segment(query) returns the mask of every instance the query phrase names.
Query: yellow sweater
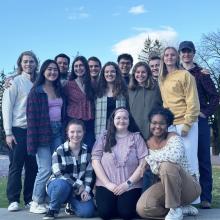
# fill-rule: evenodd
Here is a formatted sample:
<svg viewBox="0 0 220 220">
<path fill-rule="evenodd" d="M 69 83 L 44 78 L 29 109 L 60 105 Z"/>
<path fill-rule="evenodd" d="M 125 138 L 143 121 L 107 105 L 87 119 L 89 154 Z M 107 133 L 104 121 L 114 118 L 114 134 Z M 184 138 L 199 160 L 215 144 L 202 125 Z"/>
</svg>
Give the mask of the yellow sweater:
<svg viewBox="0 0 220 220">
<path fill-rule="evenodd" d="M 197 89 L 195 80 L 193 76 L 189 72 L 185 70 L 177 70 L 171 73 L 166 76 L 165 80 L 160 82 L 160 88 L 164 107 L 170 109 L 173 113 L 175 117 L 174 122 L 175 125 L 184 124 L 183 129 L 181 129 L 188 132 L 193 122 L 197 121 L 198 116 L 200 112 L 200 106 Z"/>
</svg>

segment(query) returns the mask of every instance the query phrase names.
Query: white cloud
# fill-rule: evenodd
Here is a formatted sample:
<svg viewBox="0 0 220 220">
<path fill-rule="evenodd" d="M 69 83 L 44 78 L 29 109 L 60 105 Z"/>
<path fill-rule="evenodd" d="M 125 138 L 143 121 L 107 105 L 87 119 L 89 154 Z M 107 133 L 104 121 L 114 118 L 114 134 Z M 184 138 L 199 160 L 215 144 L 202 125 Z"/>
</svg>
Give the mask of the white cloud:
<svg viewBox="0 0 220 220">
<path fill-rule="evenodd" d="M 75 8 L 71 10 L 68 8 L 65 9 L 66 13 L 67 11 L 68 13 L 67 19 L 69 20 L 73 20 L 84 19 L 89 17 L 89 15 L 86 11 L 84 6 L 80 6 L 79 8 Z"/>
<path fill-rule="evenodd" d="M 146 11 L 144 8 L 144 5 L 137 5 L 139 6 L 134 6 L 129 9 L 129 13 L 136 15 L 142 14 L 147 12 Z"/>
<path fill-rule="evenodd" d="M 161 29 L 157 29 L 141 28 L 135 28 L 135 29 L 140 31 L 141 32 L 136 35 L 126 39 L 124 39 L 114 45 L 113 46 L 112 51 L 117 55 L 121 54 L 122 53 L 129 53 L 133 56 L 134 60 L 134 63 L 138 61 L 138 56 L 143 48 L 144 46 L 144 41 L 149 37 L 154 40 L 157 39 L 161 41 L 165 46 L 169 45 L 170 46 L 176 46 L 177 42 L 178 33 L 171 27 L 161 27 Z"/>
</svg>

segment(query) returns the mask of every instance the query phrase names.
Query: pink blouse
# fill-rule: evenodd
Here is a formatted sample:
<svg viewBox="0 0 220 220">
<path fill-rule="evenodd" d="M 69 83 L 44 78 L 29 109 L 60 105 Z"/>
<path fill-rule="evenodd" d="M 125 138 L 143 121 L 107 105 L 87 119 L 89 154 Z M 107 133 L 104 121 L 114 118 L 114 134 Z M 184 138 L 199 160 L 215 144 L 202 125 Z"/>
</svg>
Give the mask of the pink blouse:
<svg viewBox="0 0 220 220">
<path fill-rule="evenodd" d="M 134 173 L 139 164 L 139 161 L 143 158 L 148 154 L 148 150 L 146 145 L 143 139 L 139 133 L 129 133 L 126 137 L 120 138 L 116 138 L 117 143 L 112 149 L 112 153 L 104 152 L 104 148 L 106 136 L 105 132 L 96 142 L 93 148 L 92 153 L 92 160 L 100 160 L 102 166 L 109 180 L 113 183 L 118 185 L 128 180 L 130 176 Z M 140 181 L 134 184 L 131 188 L 142 188 L 142 179 Z M 104 186 L 101 180 L 97 176 L 96 183 L 97 186 Z"/>
<path fill-rule="evenodd" d="M 73 118 L 75 118 L 85 120 L 89 120 L 94 119 L 94 113 L 92 109 L 92 105 L 90 101 L 91 100 L 88 100 L 85 93 L 83 93 L 75 81 L 76 80 L 70 80 L 72 81 L 68 81 L 66 85 L 64 87 L 64 92 L 67 97 L 67 116 Z"/>
</svg>

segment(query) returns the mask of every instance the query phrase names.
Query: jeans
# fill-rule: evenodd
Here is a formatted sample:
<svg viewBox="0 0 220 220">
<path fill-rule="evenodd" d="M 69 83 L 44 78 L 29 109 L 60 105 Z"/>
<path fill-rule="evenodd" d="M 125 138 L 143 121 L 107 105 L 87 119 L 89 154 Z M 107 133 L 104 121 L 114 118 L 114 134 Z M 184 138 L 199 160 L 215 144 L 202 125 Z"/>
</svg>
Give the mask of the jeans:
<svg viewBox="0 0 220 220">
<path fill-rule="evenodd" d="M 52 142 L 50 145 L 46 146 L 39 146 L 37 149 L 37 153 L 36 157 L 38 166 L 38 171 L 34 185 L 33 195 L 32 197 L 33 201 L 34 201 L 40 204 L 45 202 L 46 194 L 46 183 L 51 174 L 52 156 L 53 153 L 59 145 L 61 145 L 63 141 L 62 138 L 62 127 L 60 122 L 51 122 L 51 126 L 53 134 L 52 137 Z"/>
<path fill-rule="evenodd" d="M 71 184 L 66 181 L 67 180 L 59 179 L 55 179 L 50 182 L 48 186 L 48 190 L 47 191 L 50 198 L 49 209 L 59 212 L 60 208 L 63 203 L 67 202 L 71 203 L 71 205 L 76 215 L 77 216 L 83 218 L 89 218 L 93 216 L 95 211 L 95 207 L 92 199 L 89 200 L 85 202 L 84 201 L 80 201 L 74 197 Z"/>
<path fill-rule="evenodd" d="M 143 182 L 142 193 L 145 191 L 154 184 L 156 177 L 152 172 L 151 169 L 146 169 L 148 170 L 145 170 L 143 177 Z"/>
<path fill-rule="evenodd" d="M 9 202 L 10 203 L 15 201 L 19 202 L 20 198 L 20 195 L 22 187 L 22 183 L 21 178 L 23 166 L 24 166 L 25 170 L 24 183 L 23 192 L 24 200 L 25 204 L 29 203 L 32 199 L 32 193 L 35 179 L 37 171 L 37 168 L 36 157 L 27 154 L 27 137 L 27 131 L 28 130 L 17 127 L 13 127 L 12 130 L 17 142 L 17 144 L 14 144 L 12 149 L 10 149 L 9 154 L 9 158 L 10 162 L 9 166 L 9 170 L 7 186 L 7 195 Z"/>
<path fill-rule="evenodd" d="M 212 175 L 212 171 L 210 155 L 210 128 L 208 124 L 208 119 L 206 118 L 199 117 L 198 128 L 199 133 L 198 146 L 198 157 L 199 165 L 200 179 L 200 183 L 202 190 L 201 197 L 200 195 L 201 201 L 206 201 L 211 202 L 212 198 L 212 181 L 213 183 Z"/>
</svg>

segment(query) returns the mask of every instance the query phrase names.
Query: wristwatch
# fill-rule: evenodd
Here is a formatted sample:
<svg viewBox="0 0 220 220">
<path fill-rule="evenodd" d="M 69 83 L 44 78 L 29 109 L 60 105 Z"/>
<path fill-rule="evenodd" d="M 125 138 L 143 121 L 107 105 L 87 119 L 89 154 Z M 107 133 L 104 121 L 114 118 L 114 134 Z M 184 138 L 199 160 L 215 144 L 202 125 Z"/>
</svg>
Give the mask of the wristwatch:
<svg viewBox="0 0 220 220">
<path fill-rule="evenodd" d="M 128 181 L 126 182 L 129 188 L 131 188 L 133 184 L 130 180 L 126 180 Z"/>
</svg>

